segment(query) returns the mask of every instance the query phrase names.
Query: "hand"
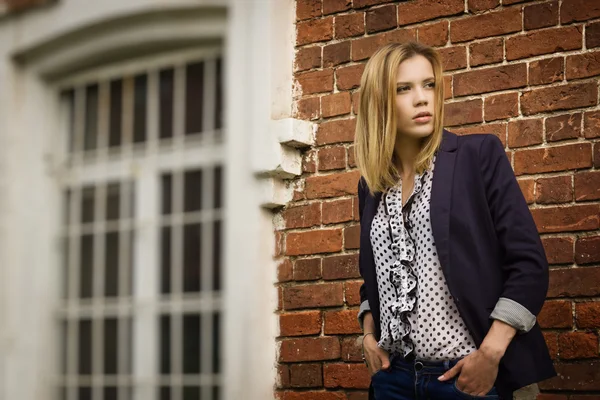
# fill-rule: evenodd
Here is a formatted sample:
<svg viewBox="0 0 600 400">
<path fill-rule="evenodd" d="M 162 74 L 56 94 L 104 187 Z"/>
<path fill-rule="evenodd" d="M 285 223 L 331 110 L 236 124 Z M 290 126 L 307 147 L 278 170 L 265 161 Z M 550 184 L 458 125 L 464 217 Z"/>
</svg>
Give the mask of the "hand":
<svg viewBox="0 0 600 400">
<path fill-rule="evenodd" d="M 387 370 L 390 368 L 389 353 L 383 349 L 378 346 L 374 335 L 370 334 L 363 338 L 363 350 L 366 362 L 370 372 L 371 376 L 372 376 L 380 370 Z"/>
<path fill-rule="evenodd" d="M 487 395 L 494 385 L 498 372 L 498 367 L 499 361 L 494 357 L 481 350 L 477 350 L 467 356 L 461 360 L 451 369 L 439 378 L 440 381 L 445 381 L 458 376 L 456 383 L 457 388 L 463 392 L 473 396 L 483 396 Z"/>
</svg>

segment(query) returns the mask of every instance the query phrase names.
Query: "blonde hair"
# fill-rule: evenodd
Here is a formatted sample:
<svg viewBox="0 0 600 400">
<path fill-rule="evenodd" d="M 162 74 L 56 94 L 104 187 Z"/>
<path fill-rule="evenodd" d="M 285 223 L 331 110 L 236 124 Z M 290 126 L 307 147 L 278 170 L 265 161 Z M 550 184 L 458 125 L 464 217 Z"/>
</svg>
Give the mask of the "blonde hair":
<svg viewBox="0 0 600 400">
<path fill-rule="evenodd" d="M 388 44 L 376 51 L 368 61 L 361 78 L 360 95 L 355 136 L 355 156 L 357 165 L 371 193 L 384 191 L 397 183 L 400 173 L 393 162 L 397 133 L 396 85 L 398 67 L 403 61 L 420 54 L 430 61 L 434 72 L 435 84 L 434 125 L 432 134 L 424 138 L 420 151 L 415 161 L 416 173 L 421 173 L 429 167 L 442 140 L 444 105 L 444 88 L 442 63 L 440 55 L 431 47 L 412 41 Z"/>
</svg>

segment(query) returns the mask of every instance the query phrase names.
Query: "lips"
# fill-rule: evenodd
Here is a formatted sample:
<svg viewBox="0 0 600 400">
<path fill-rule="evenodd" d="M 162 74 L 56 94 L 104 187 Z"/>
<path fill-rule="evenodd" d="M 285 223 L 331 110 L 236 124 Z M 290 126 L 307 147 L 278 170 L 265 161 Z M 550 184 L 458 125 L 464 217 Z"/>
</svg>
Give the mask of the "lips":
<svg viewBox="0 0 600 400">
<path fill-rule="evenodd" d="M 413 117 L 413 119 L 419 118 L 420 117 L 431 116 L 431 114 L 427 112 L 422 112 Z"/>
</svg>

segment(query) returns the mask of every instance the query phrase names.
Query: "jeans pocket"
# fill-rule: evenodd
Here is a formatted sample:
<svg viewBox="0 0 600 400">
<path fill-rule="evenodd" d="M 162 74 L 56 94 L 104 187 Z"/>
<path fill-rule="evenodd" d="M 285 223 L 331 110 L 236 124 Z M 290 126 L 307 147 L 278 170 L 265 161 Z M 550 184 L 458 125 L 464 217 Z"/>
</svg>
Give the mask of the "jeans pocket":
<svg viewBox="0 0 600 400">
<path fill-rule="evenodd" d="M 495 386 L 485 395 L 483 396 L 477 396 L 469 394 L 466 393 L 460 390 L 457 386 L 457 380 L 455 380 L 453 384 L 453 387 L 456 393 L 463 397 L 460 398 L 467 399 L 499 399 L 499 395 Z"/>
</svg>

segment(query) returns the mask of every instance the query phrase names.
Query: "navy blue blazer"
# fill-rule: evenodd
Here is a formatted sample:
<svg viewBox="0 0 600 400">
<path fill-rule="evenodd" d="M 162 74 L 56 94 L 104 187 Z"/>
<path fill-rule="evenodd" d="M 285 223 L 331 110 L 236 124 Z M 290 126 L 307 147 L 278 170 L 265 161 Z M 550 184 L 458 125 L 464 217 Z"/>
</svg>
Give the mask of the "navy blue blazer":
<svg viewBox="0 0 600 400">
<path fill-rule="evenodd" d="M 549 278 L 547 259 L 536 226 L 500 140 L 492 134 L 477 134 L 458 136 L 444 128 L 442 143 L 437 155 L 432 184 L 430 215 L 435 242 L 441 264 L 450 292 L 455 299 L 459 311 L 477 346 L 480 346 L 493 321 L 489 317 L 500 296 L 511 299 L 526 307 L 533 315 L 538 315 L 546 298 Z M 501 396 L 510 399 L 513 391 L 529 384 L 553 377 L 556 373 L 538 322 L 530 331 L 515 335 L 500 363 L 498 376 L 495 384 Z M 368 300 L 375 323 L 375 336 L 379 340 L 381 332 L 378 289 L 373 252 L 370 240 L 370 228 L 381 197 L 381 192 L 370 193 L 362 176 L 358 185 L 360 228 L 359 269 L 364 281 L 360 289 L 361 302 Z"/>
</svg>

